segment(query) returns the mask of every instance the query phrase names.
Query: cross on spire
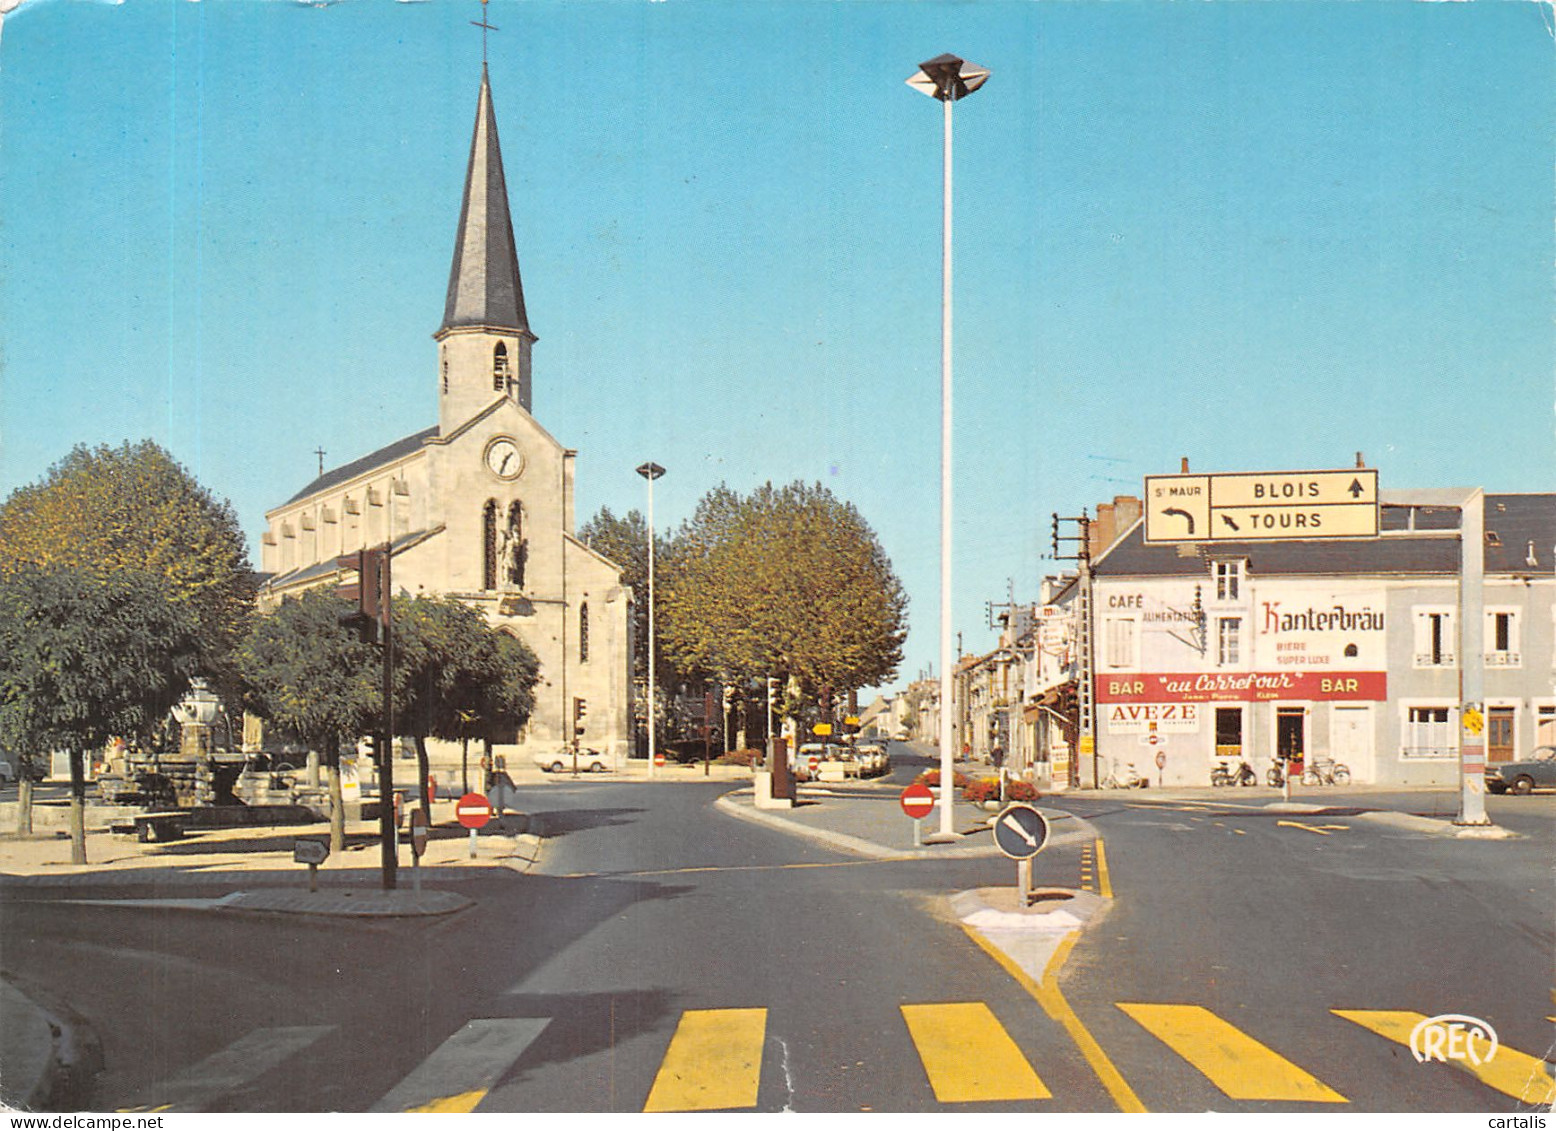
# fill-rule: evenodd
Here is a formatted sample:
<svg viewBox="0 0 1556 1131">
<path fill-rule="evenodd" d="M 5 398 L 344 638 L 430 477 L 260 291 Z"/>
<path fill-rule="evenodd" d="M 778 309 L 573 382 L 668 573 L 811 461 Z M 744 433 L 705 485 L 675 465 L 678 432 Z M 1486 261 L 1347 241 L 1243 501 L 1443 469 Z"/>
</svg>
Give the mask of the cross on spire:
<svg viewBox="0 0 1556 1131">
<path fill-rule="evenodd" d="M 470 21 L 472 25 L 482 28 L 483 61 L 483 66 L 487 61 L 487 32 L 501 30 L 497 27 L 486 22 L 486 10 L 487 0 L 481 0 L 482 6 L 482 17 L 480 21 Z"/>
<path fill-rule="evenodd" d="M 321 446 L 313 451 L 318 456 L 318 473 L 321 478 L 324 473 L 324 458 L 327 453 Z"/>
</svg>

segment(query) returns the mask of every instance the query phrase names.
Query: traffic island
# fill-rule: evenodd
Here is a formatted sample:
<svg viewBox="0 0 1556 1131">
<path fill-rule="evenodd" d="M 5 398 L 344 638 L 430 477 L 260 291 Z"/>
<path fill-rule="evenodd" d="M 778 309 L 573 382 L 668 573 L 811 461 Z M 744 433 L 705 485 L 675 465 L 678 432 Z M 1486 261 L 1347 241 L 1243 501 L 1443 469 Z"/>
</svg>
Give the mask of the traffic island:
<svg viewBox="0 0 1556 1131">
<path fill-rule="evenodd" d="M 1106 909 L 1110 901 L 1094 893 L 1060 888 L 1037 888 L 1030 893 L 1031 902 L 1027 905 L 1015 885 L 971 890 L 949 897 L 951 915 L 985 948 L 998 953 L 1036 983 L 1042 979 L 1052 957 L 1067 936 L 1088 926 Z"/>
</svg>

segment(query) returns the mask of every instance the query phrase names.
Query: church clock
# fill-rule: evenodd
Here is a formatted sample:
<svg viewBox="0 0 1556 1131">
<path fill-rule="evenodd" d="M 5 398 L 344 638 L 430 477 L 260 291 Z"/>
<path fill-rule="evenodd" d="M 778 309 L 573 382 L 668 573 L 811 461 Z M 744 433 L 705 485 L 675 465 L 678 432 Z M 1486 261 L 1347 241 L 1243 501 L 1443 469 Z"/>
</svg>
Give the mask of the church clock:
<svg viewBox="0 0 1556 1131">
<path fill-rule="evenodd" d="M 499 436 L 490 441 L 485 450 L 484 461 L 489 470 L 500 479 L 509 480 L 515 479 L 522 473 L 524 466 L 524 459 L 513 439 L 505 436 Z"/>
</svg>

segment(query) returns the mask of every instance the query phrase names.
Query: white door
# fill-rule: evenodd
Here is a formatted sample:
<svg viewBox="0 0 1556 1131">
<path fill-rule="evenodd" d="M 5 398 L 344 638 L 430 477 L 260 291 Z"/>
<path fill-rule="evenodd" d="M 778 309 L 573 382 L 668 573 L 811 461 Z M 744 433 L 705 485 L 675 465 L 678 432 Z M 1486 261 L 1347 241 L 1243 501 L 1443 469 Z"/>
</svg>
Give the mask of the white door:
<svg viewBox="0 0 1556 1131">
<path fill-rule="evenodd" d="M 1332 709 L 1331 734 L 1331 757 L 1349 768 L 1353 781 L 1370 783 L 1375 780 L 1372 710 L 1369 706 L 1337 706 Z"/>
</svg>

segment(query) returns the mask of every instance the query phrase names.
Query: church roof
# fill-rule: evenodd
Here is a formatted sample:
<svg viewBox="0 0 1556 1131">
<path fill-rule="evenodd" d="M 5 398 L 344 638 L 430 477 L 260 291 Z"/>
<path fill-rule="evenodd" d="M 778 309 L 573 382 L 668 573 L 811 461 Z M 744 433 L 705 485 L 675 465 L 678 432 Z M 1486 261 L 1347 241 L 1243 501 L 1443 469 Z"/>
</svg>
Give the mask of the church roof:
<svg viewBox="0 0 1556 1131">
<path fill-rule="evenodd" d="M 351 462 L 325 472 L 285 502 L 283 507 L 367 473 L 378 467 L 394 462 L 420 449 L 426 441 L 439 435 L 439 427 L 434 425 L 390 444 Z"/>
<path fill-rule="evenodd" d="M 529 331 L 523 296 L 488 74 L 484 64 L 462 206 L 441 330 L 469 327 L 487 327 Z"/>
</svg>

